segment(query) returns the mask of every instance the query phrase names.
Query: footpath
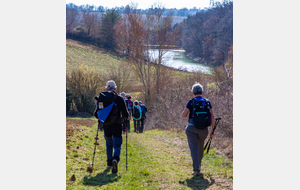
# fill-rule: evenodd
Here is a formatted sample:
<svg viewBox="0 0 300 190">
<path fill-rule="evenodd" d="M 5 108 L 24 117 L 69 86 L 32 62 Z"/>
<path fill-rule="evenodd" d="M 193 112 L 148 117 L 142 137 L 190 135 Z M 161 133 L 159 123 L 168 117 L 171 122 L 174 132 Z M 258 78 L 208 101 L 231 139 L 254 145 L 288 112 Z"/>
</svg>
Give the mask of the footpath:
<svg viewBox="0 0 300 190">
<path fill-rule="evenodd" d="M 127 172 L 126 169 L 126 134 L 123 135 L 123 143 L 121 153 L 121 160 L 119 164 L 119 170 L 116 175 L 106 171 L 106 165 L 105 142 L 103 132 L 99 132 L 99 145 L 96 146 L 96 153 L 94 163 L 94 169 L 91 174 L 87 172 L 87 167 L 92 164 L 97 124 L 91 124 L 90 120 L 67 119 L 66 166 L 66 185 L 67 189 L 207 189 L 211 190 L 220 189 L 233 189 L 233 176 L 232 161 L 220 155 L 217 155 L 214 149 L 210 150 L 209 154 L 205 155 L 202 161 L 202 165 L 201 176 L 192 176 L 192 162 L 185 134 L 156 130 L 145 131 L 139 134 L 133 133 L 128 133 Z"/>
</svg>

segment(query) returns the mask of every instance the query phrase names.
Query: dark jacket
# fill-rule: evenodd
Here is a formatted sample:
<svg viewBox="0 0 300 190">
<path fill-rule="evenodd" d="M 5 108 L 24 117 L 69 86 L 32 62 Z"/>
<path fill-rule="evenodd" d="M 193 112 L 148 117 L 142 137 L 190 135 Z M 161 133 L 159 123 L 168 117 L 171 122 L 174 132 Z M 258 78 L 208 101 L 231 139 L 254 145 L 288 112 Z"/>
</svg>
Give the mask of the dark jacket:
<svg viewBox="0 0 300 190">
<path fill-rule="evenodd" d="M 147 107 L 143 104 L 140 105 L 142 112 L 142 118 L 146 118 Z"/>
<path fill-rule="evenodd" d="M 106 92 L 101 92 L 98 97 L 99 98 L 101 93 L 102 93 L 102 97 L 104 97 L 104 103 L 103 102 L 104 106 L 105 107 L 111 103 L 115 95 L 116 95 L 116 97 L 114 101 L 117 105 L 117 107 L 120 117 L 124 118 L 128 118 L 129 116 L 125 103 L 125 102 L 122 96 L 118 95 L 116 92 L 112 91 L 111 92 L 105 91 Z M 96 107 L 94 114 L 94 116 L 98 119 L 97 111 L 98 111 Z M 105 103 L 105 102 L 109 102 L 107 103 Z"/>
</svg>

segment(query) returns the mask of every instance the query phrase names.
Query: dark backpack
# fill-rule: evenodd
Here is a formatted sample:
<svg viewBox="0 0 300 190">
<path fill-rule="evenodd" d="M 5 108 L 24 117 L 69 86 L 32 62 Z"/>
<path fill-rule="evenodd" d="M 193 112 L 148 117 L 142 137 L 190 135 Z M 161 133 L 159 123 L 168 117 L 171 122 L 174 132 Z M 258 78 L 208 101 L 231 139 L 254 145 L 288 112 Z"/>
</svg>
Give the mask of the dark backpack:
<svg viewBox="0 0 300 190">
<path fill-rule="evenodd" d="M 97 100 L 98 101 L 97 106 L 97 112 L 99 120 L 104 124 L 102 125 L 107 125 L 118 124 L 122 124 L 122 120 L 119 114 L 118 107 L 117 109 L 117 104 L 114 102 L 117 96 L 117 94 L 113 92 L 101 92 Z"/>
<path fill-rule="evenodd" d="M 140 117 L 140 113 L 138 107 L 133 107 L 133 117 L 135 118 L 139 118 Z"/>
<path fill-rule="evenodd" d="M 209 126 L 210 126 L 211 122 L 211 116 L 210 112 L 209 103 L 206 99 L 202 98 L 201 100 L 197 102 L 198 101 L 194 98 L 192 103 L 193 107 L 192 122 L 197 129 L 204 129 Z"/>
</svg>

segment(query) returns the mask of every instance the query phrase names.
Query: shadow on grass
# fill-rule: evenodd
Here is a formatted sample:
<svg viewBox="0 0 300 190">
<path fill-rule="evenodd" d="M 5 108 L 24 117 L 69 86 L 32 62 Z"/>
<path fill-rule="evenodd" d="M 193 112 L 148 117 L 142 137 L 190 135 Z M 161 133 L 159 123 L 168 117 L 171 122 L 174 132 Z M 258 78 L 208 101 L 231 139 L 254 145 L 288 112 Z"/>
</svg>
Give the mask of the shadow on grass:
<svg viewBox="0 0 300 190">
<path fill-rule="evenodd" d="M 201 189 L 206 189 L 208 188 L 215 183 L 215 180 L 210 177 L 209 176 L 209 180 L 204 178 L 202 173 L 201 175 L 200 173 L 200 176 L 194 176 L 190 178 L 180 182 L 181 183 L 189 187 L 194 190 Z"/>
<path fill-rule="evenodd" d="M 109 183 L 114 183 L 112 182 L 118 181 L 121 176 L 117 176 L 119 175 L 115 173 L 110 173 L 112 172 L 108 170 L 104 170 L 102 173 L 98 173 L 97 175 L 93 177 L 90 175 L 88 176 L 84 176 L 83 181 L 83 185 L 92 186 L 98 186 L 100 187 Z"/>
</svg>

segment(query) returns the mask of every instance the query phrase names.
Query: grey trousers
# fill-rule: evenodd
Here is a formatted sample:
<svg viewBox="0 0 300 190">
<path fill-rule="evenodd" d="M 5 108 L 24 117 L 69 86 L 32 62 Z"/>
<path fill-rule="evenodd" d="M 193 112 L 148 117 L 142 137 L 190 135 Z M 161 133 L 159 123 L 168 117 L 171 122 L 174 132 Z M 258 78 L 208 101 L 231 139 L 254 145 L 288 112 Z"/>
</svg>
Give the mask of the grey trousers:
<svg viewBox="0 0 300 190">
<path fill-rule="evenodd" d="M 186 128 L 185 130 L 187 137 L 193 163 L 193 170 L 196 171 L 200 171 L 201 169 L 201 161 L 203 157 L 203 152 L 204 142 L 208 134 L 208 128 L 204 129 L 198 129 L 193 125 L 194 124 L 188 123 Z"/>
</svg>

